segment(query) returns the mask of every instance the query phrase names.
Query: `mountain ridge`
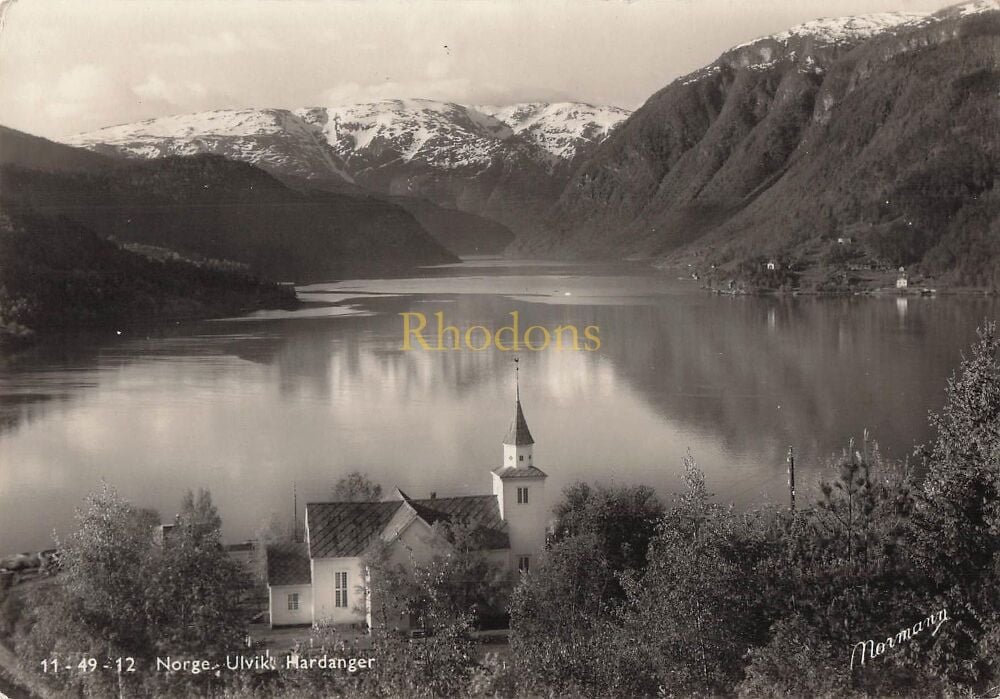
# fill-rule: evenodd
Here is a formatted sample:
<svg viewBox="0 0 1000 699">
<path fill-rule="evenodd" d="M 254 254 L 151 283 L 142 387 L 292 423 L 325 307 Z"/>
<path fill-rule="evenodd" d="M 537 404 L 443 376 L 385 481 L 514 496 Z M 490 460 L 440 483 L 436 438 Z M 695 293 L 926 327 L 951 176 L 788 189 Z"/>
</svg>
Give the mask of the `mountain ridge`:
<svg viewBox="0 0 1000 699">
<path fill-rule="evenodd" d="M 443 208 L 426 221 L 444 226 L 438 239 L 455 245 L 454 230 L 470 221 L 457 215 L 447 222 L 449 209 L 480 216 L 520 233 L 523 229 L 536 230 L 577 162 L 629 115 L 626 110 L 583 103 L 526 103 L 503 106 L 470 106 L 425 99 L 398 99 L 335 107 L 317 107 L 288 110 L 224 110 L 167 117 L 100 129 L 66 139 L 67 143 L 103 153 L 142 158 L 208 152 L 257 165 L 285 180 L 336 191 L 358 191 L 358 187 L 389 197 L 417 197 Z M 480 221 L 479 232 L 491 230 L 491 225 Z M 416 204 L 411 208 L 429 211 L 425 205 Z M 493 236 L 492 245 L 504 238 Z"/>
<path fill-rule="evenodd" d="M 401 271 L 422 264 L 452 262 L 458 259 L 433 240 L 410 213 L 395 205 L 371 197 L 291 188 L 261 168 L 215 155 L 177 156 L 142 161 L 101 159 L 97 168 L 92 163 L 93 154 L 67 146 L 6 129 L 0 142 L 0 202 L 5 210 L 37 212 L 51 217 L 64 216 L 105 238 L 172 249 L 182 254 L 246 263 L 254 273 L 282 281 L 315 281 L 372 272 Z M 31 151 L 38 160 L 34 167 L 18 154 Z"/>
<path fill-rule="evenodd" d="M 1000 74 L 1000 6 L 993 0 L 947 8 L 924 19 L 907 19 L 873 35 L 829 41 L 790 32 L 780 45 L 771 35 L 728 50 L 705 68 L 677 79 L 656 93 L 581 164 L 548 217 L 553 233 L 516 242 L 520 253 L 579 257 L 630 256 L 668 263 L 728 269 L 753 256 L 783 257 L 795 264 L 810 265 L 829 253 L 837 238 L 853 240 L 859 255 L 855 266 L 917 265 L 929 274 L 961 277 L 971 283 L 994 283 L 989 260 L 1000 260 L 989 233 L 997 227 L 993 188 L 1000 148 L 995 100 L 988 88 Z M 966 250 L 976 239 L 986 244 L 986 257 Z"/>
</svg>

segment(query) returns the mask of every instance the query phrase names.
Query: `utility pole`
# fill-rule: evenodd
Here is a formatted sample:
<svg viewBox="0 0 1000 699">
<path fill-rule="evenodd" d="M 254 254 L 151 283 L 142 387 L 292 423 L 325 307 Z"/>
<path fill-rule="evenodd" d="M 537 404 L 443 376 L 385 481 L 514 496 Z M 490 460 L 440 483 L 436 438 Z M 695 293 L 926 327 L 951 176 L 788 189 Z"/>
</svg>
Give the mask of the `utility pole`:
<svg viewBox="0 0 1000 699">
<path fill-rule="evenodd" d="M 787 460 L 788 466 L 788 477 L 790 501 L 790 510 L 793 514 L 795 511 L 795 484 L 794 457 L 793 448 L 790 446 L 788 450 Z"/>
<path fill-rule="evenodd" d="M 297 502 L 297 491 L 296 484 L 293 480 L 293 509 L 292 532 L 292 538 L 293 542 L 299 542 L 298 529 Z"/>
</svg>

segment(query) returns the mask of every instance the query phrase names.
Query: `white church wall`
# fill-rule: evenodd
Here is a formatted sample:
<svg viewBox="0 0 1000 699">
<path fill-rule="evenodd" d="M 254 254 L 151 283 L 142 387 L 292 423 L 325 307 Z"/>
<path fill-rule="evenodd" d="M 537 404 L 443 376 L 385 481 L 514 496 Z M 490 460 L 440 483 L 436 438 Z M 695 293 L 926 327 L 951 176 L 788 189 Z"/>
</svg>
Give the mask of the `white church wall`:
<svg viewBox="0 0 1000 699">
<path fill-rule="evenodd" d="M 345 624 L 364 624 L 366 619 L 365 606 L 365 583 L 364 570 L 361 557 L 336 557 L 332 558 L 312 558 L 313 623 L 318 625 Z M 347 572 L 347 597 L 346 606 L 336 607 L 336 576 L 338 572 Z"/>
</svg>

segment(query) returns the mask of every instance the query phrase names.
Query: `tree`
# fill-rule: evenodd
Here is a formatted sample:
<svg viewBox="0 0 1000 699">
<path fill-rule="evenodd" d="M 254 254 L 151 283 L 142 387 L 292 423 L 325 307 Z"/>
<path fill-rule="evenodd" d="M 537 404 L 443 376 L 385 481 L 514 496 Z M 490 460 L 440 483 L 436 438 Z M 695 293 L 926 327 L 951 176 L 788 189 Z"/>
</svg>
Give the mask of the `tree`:
<svg viewBox="0 0 1000 699">
<path fill-rule="evenodd" d="M 382 496 L 382 490 L 381 485 L 375 483 L 362 473 L 354 471 L 339 480 L 333 488 L 333 499 L 342 502 L 378 502 Z"/>
<path fill-rule="evenodd" d="M 640 574 L 646 565 L 646 551 L 665 509 L 653 490 L 645 486 L 593 486 L 580 482 L 568 486 L 554 509 L 556 517 L 554 541 L 514 591 L 511 604 L 511 648 L 515 655 L 517 671 L 524 679 L 523 692 L 532 693 L 554 689 L 565 694 L 640 695 L 656 691 L 656 684 L 637 654 L 640 650 L 630 629 L 622 625 L 620 615 L 625 596 L 623 581 L 631 574 Z"/>
<path fill-rule="evenodd" d="M 1000 359 L 1000 343 L 995 322 L 987 322 L 978 331 L 978 339 L 947 384 L 945 405 L 941 413 L 931 415 L 930 421 L 937 433 L 934 443 L 917 451 L 926 458 L 927 474 L 913 524 L 914 548 L 922 569 L 933 583 L 933 591 L 944 599 L 954 620 L 948 636 L 929 660 L 938 672 L 960 685 L 982 690 L 1000 675 L 1000 656 L 996 645 L 1000 623 Z"/>
<path fill-rule="evenodd" d="M 431 538 L 444 543 L 428 561 L 415 564 L 413 572 L 416 593 L 409 601 L 410 611 L 430 625 L 447 625 L 464 616 L 472 625 L 501 616 L 506 608 L 514 582 L 511 574 L 498 563 L 488 560 L 483 552 L 488 546 L 484 531 L 471 527 L 465 522 L 440 520 L 432 526 Z"/>
<path fill-rule="evenodd" d="M 399 562 L 391 544 L 379 540 L 366 554 L 373 622 L 372 651 L 376 660 L 375 671 L 359 679 L 359 690 L 365 696 L 441 696 L 468 695 L 467 687 L 477 670 L 475 644 L 469 633 L 476 618 L 498 607 L 506 596 L 509 582 L 501 567 L 485 559 L 480 532 L 460 521 L 434 523 L 429 535 L 434 553 L 428 560 Z M 392 628 L 400 613 L 412 615 L 429 634 L 425 639 L 405 639 Z"/>
<path fill-rule="evenodd" d="M 781 514 L 773 523 L 774 535 L 767 557 L 758 566 L 759 588 L 774 602 L 764 611 L 770 631 L 754 646 L 740 691 L 754 696 L 775 694 L 825 696 L 882 695 L 893 692 L 916 693 L 935 686 L 933 678 L 920 668 L 930 634 L 895 648 L 872 664 L 850 663 L 851 647 L 868 639 L 885 640 L 926 609 L 936 609 L 933 595 L 928 594 L 911 555 L 907 526 L 914 507 L 914 487 L 908 470 L 884 461 L 876 445 L 866 438 L 858 451 L 853 444 L 832 464 L 837 477 L 820 483 L 820 498 L 797 512 Z M 805 644 L 811 652 L 799 652 L 788 644 Z"/>
<path fill-rule="evenodd" d="M 185 495 L 173 535 L 160 546 L 154 546 L 152 532 L 156 520 L 154 513 L 134 508 L 107 484 L 87 497 L 77 513 L 77 529 L 60 545 L 62 572 L 48 585 L 39 587 L 31 603 L 32 623 L 18 643 L 19 656 L 32 659 L 25 669 L 37 675 L 36 658 L 57 657 L 64 659 L 133 657 L 138 668 L 152 668 L 157 656 L 212 658 L 238 647 L 244 631 L 239 598 L 245 578 L 238 564 L 228 558 L 218 529 L 221 523 L 208 491 Z M 76 693 L 99 697 L 122 694 L 159 695 L 176 689 L 189 696 L 192 683 L 211 681 L 207 674 L 194 678 L 169 677 L 160 673 L 113 674 L 105 672 L 45 673 L 41 680 Z"/>
<path fill-rule="evenodd" d="M 641 570 L 645 567 L 648 546 L 665 511 L 664 506 L 652 488 L 642 485 L 589 485 L 583 482 L 575 482 L 563 490 L 563 498 L 554 509 L 556 520 L 554 528 L 556 541 L 586 534 L 593 535 L 604 556 L 611 571 L 616 574 L 628 570 Z M 608 596 L 621 597 L 622 591 L 615 581 L 607 589 Z"/>
<path fill-rule="evenodd" d="M 450 625 L 461 619 L 471 624 L 499 616 L 505 610 L 513 584 L 511 575 L 498 563 L 489 560 L 484 553 L 488 543 L 484 538 L 485 532 L 461 520 L 451 521 L 439 520 L 432 525 L 427 544 L 434 553 L 426 560 L 400 560 L 394 556 L 395 549 L 391 543 L 376 542 L 366 554 L 366 564 L 369 574 L 374 626 L 390 629 L 398 615 L 405 614 L 418 620 L 421 627 L 433 630 Z"/>
<path fill-rule="evenodd" d="M 79 658 L 130 657 L 149 660 L 154 654 L 153 630 L 146 622 L 146 581 L 143 574 L 147 567 L 152 546 L 152 527 L 148 516 L 135 509 L 105 482 L 99 490 L 87 496 L 76 514 L 77 529 L 63 542 L 58 542 L 62 560 L 62 570 L 54 585 L 40 588 L 30 604 L 34 617 L 26 636 L 18 643 L 19 657 L 32 659 L 25 669 L 37 675 L 36 658 L 59 657 L 76 662 Z M 47 672 L 41 680 L 95 696 L 117 694 L 119 689 L 108 673 L 70 673 L 60 677 Z M 123 682 L 134 681 L 122 674 Z"/>
<path fill-rule="evenodd" d="M 245 631 L 240 593 L 249 588 L 249 573 L 229 557 L 221 540 L 221 520 L 207 490 L 200 490 L 196 498 L 189 490 L 185 496 L 175 522 L 175 532 L 151 560 L 147 569 L 146 610 L 148 622 L 156 632 L 155 644 L 159 652 L 179 657 L 188 656 L 204 658 L 219 657 L 238 646 Z"/>
<path fill-rule="evenodd" d="M 212 501 L 210 491 L 200 488 L 196 498 L 191 490 L 187 490 L 182 500 L 181 509 L 176 518 L 175 525 L 179 535 L 179 540 L 182 546 L 215 548 L 221 546 L 221 531 L 222 521 Z"/>
<path fill-rule="evenodd" d="M 561 695 L 608 696 L 637 695 L 636 684 L 645 684 L 646 674 L 641 663 L 624 670 L 615 663 L 621 655 L 618 651 L 629 648 L 621 639 L 622 631 L 612 605 L 609 590 L 618 588 L 619 583 L 596 533 L 587 532 L 558 540 L 541 556 L 537 566 L 524 576 L 512 595 L 510 645 L 517 673 L 522 678 L 519 692 L 530 695 L 554 693 Z M 630 683 L 627 688 L 621 686 L 622 680 Z"/>
<path fill-rule="evenodd" d="M 625 583 L 627 598 L 621 616 L 623 625 L 635 638 L 633 645 L 642 650 L 643 663 L 670 695 L 716 695 L 730 692 L 742 676 L 743 657 L 747 649 L 762 641 L 769 622 L 755 567 L 761 557 L 760 518 L 750 515 L 743 516 L 712 502 L 702 473 L 689 454 L 684 463 L 686 488 L 663 518 L 648 551 L 648 563 L 643 573 L 627 577 Z"/>
</svg>

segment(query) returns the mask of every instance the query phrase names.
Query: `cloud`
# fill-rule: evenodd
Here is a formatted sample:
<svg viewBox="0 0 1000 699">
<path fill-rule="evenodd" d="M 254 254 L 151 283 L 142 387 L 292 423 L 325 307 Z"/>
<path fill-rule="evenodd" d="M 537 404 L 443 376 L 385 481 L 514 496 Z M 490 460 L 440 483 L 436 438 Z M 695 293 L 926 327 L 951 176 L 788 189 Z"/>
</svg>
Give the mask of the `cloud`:
<svg viewBox="0 0 1000 699">
<path fill-rule="evenodd" d="M 261 32 L 248 33 L 241 36 L 228 29 L 212 35 L 193 36 L 183 41 L 143 43 L 142 49 L 155 57 L 164 58 L 172 57 L 221 56 L 231 55 L 247 51 L 277 51 L 282 49 L 281 44 L 268 34 Z"/>
<path fill-rule="evenodd" d="M 62 72 L 51 85 L 47 86 L 35 81 L 30 81 L 23 84 L 16 94 L 15 99 L 23 105 L 22 110 L 39 111 L 52 118 L 58 120 L 78 118 L 115 99 L 120 94 L 120 88 L 105 69 L 92 64 L 81 64 Z"/>
<path fill-rule="evenodd" d="M 398 98 L 422 98 L 446 101 L 461 101 L 470 93 L 471 83 L 465 77 L 439 80 L 415 81 L 402 83 L 388 80 L 381 83 L 364 85 L 354 82 L 341 83 L 322 92 L 321 104 L 328 106 L 336 106 Z"/>
<path fill-rule="evenodd" d="M 441 56 L 433 58 L 429 61 L 426 69 L 426 73 L 429 79 L 439 80 L 443 78 L 451 72 L 452 63 L 449 56 Z"/>
<path fill-rule="evenodd" d="M 131 91 L 137 96 L 145 100 L 152 101 L 157 100 L 175 106 L 185 106 L 202 101 L 208 94 L 208 90 L 203 84 L 193 81 L 167 82 L 155 73 L 147 76 L 144 82 L 131 86 Z"/>
<path fill-rule="evenodd" d="M 402 98 L 423 98 L 469 105 L 482 104 L 500 105 L 536 101 L 570 101 L 574 98 L 563 91 L 545 87 L 529 86 L 511 88 L 497 84 L 478 81 L 474 82 L 466 78 L 452 78 L 437 80 L 420 80 L 400 82 L 388 80 L 381 83 L 364 85 L 354 82 L 340 83 L 322 92 L 319 104 L 331 107 Z"/>
</svg>

